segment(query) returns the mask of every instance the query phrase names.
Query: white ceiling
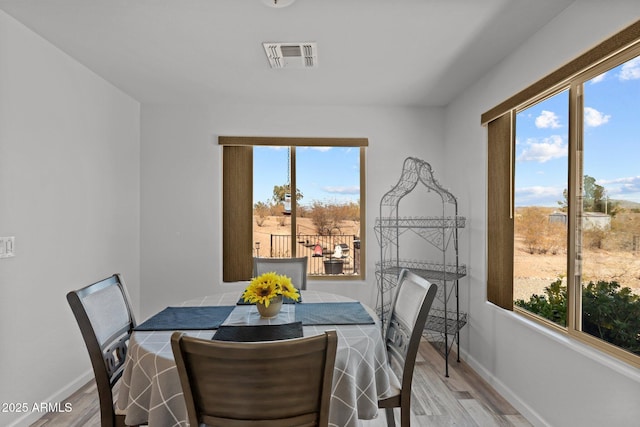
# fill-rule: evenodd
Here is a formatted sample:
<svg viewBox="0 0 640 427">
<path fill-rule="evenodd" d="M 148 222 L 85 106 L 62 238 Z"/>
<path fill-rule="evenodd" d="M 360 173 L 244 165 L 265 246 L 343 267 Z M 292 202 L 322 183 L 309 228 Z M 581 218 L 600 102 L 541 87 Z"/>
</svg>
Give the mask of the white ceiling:
<svg viewBox="0 0 640 427">
<path fill-rule="evenodd" d="M 298 0 L 289 7 L 276 9 L 266 6 L 262 0 L 0 0 L 1 9 L 142 103 L 235 103 L 309 105 L 441 106 L 446 104 L 570 4 L 574 0 Z M 318 69 L 270 69 L 262 45 L 266 42 L 293 42 L 312 41 L 318 44 Z"/>
</svg>

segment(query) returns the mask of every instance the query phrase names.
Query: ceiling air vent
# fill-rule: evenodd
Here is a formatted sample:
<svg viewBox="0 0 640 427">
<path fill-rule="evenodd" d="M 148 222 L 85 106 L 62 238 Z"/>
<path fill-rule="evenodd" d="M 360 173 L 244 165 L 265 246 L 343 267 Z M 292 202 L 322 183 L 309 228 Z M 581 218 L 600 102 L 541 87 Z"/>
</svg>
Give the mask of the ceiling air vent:
<svg viewBox="0 0 640 427">
<path fill-rule="evenodd" d="M 262 43 L 272 69 L 273 68 L 313 68 L 317 67 L 317 44 L 313 42 L 294 43 L 288 42 L 286 43 Z"/>
</svg>

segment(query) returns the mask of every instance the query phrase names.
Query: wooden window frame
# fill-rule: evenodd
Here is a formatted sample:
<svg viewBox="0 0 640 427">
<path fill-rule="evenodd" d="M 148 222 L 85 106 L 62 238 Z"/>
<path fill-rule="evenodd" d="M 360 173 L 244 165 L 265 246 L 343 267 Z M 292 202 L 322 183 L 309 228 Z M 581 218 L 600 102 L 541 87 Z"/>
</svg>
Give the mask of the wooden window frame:
<svg viewBox="0 0 640 427">
<path fill-rule="evenodd" d="M 233 282 L 247 280 L 251 277 L 253 265 L 253 227 L 246 224 L 253 224 L 253 161 L 252 152 L 254 146 L 284 146 L 293 148 L 291 158 L 293 166 L 291 180 L 291 187 L 296 189 L 295 147 L 360 147 L 360 237 L 361 244 L 360 263 L 362 267 L 358 275 L 325 275 L 313 276 L 315 280 L 364 280 L 366 269 L 366 190 L 365 149 L 368 145 L 368 138 L 251 137 L 247 136 L 218 136 L 218 143 L 223 149 L 223 282 Z M 291 216 L 292 230 L 296 230 L 296 203 L 292 203 Z M 237 161 L 240 167 L 224 167 Z M 292 249 L 292 256 L 296 257 L 295 244 Z"/>
<path fill-rule="evenodd" d="M 576 255 L 577 223 L 578 187 L 581 180 L 582 168 L 580 154 L 582 145 L 583 105 L 581 89 L 584 82 L 640 54 L 640 22 L 639 20 L 552 73 L 481 115 L 481 124 L 487 127 L 488 138 L 487 145 L 488 154 L 487 195 L 487 300 L 504 309 L 513 310 L 584 342 L 634 366 L 640 367 L 640 357 L 579 330 L 581 323 L 580 303 L 581 281 L 575 266 Z M 513 302 L 514 190 L 515 121 L 516 113 L 557 93 L 569 88 L 569 159 L 568 194 L 569 210 L 568 221 L 567 287 L 568 299 L 567 328 L 562 328 L 514 306 Z"/>
</svg>

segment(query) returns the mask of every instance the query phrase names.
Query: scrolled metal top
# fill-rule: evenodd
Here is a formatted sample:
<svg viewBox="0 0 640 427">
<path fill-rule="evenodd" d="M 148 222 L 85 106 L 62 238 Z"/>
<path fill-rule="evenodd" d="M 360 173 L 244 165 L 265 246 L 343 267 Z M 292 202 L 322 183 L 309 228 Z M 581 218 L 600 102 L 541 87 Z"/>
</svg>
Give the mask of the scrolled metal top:
<svg viewBox="0 0 640 427">
<path fill-rule="evenodd" d="M 382 197 L 381 206 L 394 206 L 398 204 L 399 200 L 414 189 L 419 181 L 430 190 L 438 194 L 444 202 L 456 204 L 457 200 L 454 195 L 446 189 L 435 179 L 431 165 L 426 161 L 413 157 L 407 157 L 403 163 L 403 169 L 398 183 Z"/>
</svg>

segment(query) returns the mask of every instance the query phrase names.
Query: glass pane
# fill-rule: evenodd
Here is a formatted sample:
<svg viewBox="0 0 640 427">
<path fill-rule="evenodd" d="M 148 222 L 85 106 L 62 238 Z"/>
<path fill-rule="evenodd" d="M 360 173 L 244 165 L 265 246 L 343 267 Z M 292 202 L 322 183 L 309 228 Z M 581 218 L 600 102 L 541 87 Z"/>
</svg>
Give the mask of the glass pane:
<svg viewBox="0 0 640 427">
<path fill-rule="evenodd" d="M 290 235 L 291 237 L 290 218 L 285 210 L 285 195 L 290 193 L 289 147 L 276 147 L 254 146 L 253 153 L 253 186 L 254 220 L 253 230 L 254 242 L 254 255 L 264 257 L 291 257 Z"/>
<path fill-rule="evenodd" d="M 581 218 L 581 247 L 577 248 L 582 258 L 581 280 L 582 284 L 582 331 L 632 352 L 640 355 L 640 238 L 640 57 L 631 60 L 584 83 L 584 111 L 583 198 Z"/>
<path fill-rule="evenodd" d="M 299 191 L 296 224 L 296 256 L 308 256 L 310 260 L 308 271 L 308 275 L 355 275 L 360 273 L 360 147 L 296 147 L 296 184 Z"/>
<path fill-rule="evenodd" d="M 548 319 L 562 326 L 566 326 L 566 283 L 567 225 L 568 135 L 568 91 L 564 91 L 518 113 L 516 117 L 514 224 L 514 297 L 516 305 Z"/>
</svg>

